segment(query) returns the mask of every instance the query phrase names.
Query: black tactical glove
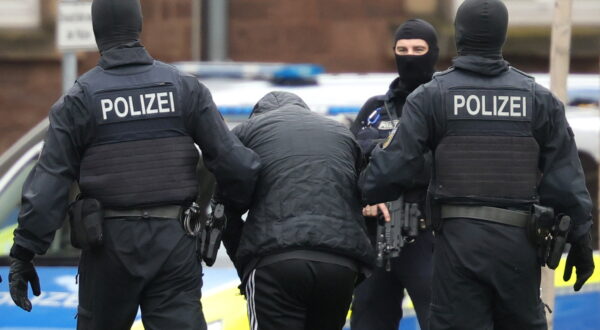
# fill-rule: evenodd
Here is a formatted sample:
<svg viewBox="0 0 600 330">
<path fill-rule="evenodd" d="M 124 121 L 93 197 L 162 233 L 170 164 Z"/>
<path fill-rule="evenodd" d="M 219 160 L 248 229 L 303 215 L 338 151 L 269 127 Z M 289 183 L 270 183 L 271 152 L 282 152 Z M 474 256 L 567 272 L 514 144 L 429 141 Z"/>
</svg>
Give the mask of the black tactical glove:
<svg viewBox="0 0 600 330">
<path fill-rule="evenodd" d="M 373 127 L 363 127 L 357 134 L 356 139 L 362 150 L 365 156 L 369 157 L 372 151 L 379 141 L 380 143 L 381 141 L 379 138 L 379 133 L 377 129 Z"/>
<path fill-rule="evenodd" d="M 10 261 L 9 284 L 11 296 L 16 305 L 29 312 L 32 308 L 31 302 L 28 298 L 28 283 L 30 283 L 34 295 L 38 297 L 41 293 L 40 285 L 38 276 L 33 264 L 31 261 L 25 261 L 12 257 L 11 257 Z"/>
<path fill-rule="evenodd" d="M 578 241 L 573 243 L 567 257 L 565 269 L 563 277 L 564 281 L 568 281 L 571 277 L 574 266 L 576 269 L 576 281 L 574 285 L 574 291 L 579 291 L 583 285 L 593 274 L 595 266 L 594 266 L 592 242 L 591 233 L 588 233 Z"/>
</svg>

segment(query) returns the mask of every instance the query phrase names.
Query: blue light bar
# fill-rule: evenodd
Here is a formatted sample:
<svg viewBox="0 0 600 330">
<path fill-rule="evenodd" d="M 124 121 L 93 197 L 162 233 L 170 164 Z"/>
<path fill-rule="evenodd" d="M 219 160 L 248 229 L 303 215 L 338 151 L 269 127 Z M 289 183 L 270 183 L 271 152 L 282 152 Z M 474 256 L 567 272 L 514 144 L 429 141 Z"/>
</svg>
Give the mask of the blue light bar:
<svg viewBox="0 0 600 330">
<path fill-rule="evenodd" d="M 320 65 L 308 64 L 292 64 L 288 65 L 285 65 L 275 70 L 272 74 L 274 79 L 286 79 L 290 80 L 295 79 L 301 79 L 312 78 L 319 74 L 321 74 L 325 72 L 324 68 Z"/>
<path fill-rule="evenodd" d="M 223 116 L 244 116 L 248 117 L 252 111 L 253 107 L 254 106 L 218 106 L 218 110 L 220 111 Z"/>
<path fill-rule="evenodd" d="M 356 114 L 360 111 L 360 107 L 358 106 L 330 106 L 328 109 L 327 114 L 329 115 L 350 114 Z"/>
<path fill-rule="evenodd" d="M 245 79 L 260 79 L 267 80 L 278 79 L 299 80 L 313 78 L 317 75 L 326 72 L 322 66 L 313 64 L 295 64 L 273 63 L 230 62 L 179 62 L 173 64 L 181 71 L 192 74 L 199 78 L 222 78 Z"/>
<path fill-rule="evenodd" d="M 245 106 L 218 106 L 218 109 L 223 116 L 249 116 L 252 111 L 253 106 Z M 356 115 L 360 110 L 360 106 L 329 106 L 325 115 L 329 115 L 333 116 L 341 114 L 349 114 Z"/>
</svg>

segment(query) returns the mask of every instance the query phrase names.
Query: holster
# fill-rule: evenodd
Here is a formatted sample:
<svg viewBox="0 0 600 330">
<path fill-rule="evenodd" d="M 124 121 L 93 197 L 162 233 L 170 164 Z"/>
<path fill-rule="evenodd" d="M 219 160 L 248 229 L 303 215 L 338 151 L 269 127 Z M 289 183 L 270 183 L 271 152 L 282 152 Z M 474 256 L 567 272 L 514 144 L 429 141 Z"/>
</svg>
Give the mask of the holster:
<svg viewBox="0 0 600 330">
<path fill-rule="evenodd" d="M 554 209 L 533 204 L 532 218 L 527 229 L 528 234 L 530 239 L 537 249 L 538 259 L 540 266 L 546 266 L 551 269 L 556 269 L 560 261 L 563 252 L 567 244 L 567 237 L 569 233 L 571 225 L 571 221 L 570 217 L 562 214 L 555 216 Z"/>
<path fill-rule="evenodd" d="M 443 221 L 441 215 L 441 203 L 434 198 L 432 193 L 428 191 L 426 201 L 426 208 L 425 206 L 426 215 L 425 219 L 429 222 L 428 225 L 430 225 L 433 230 L 438 233 L 441 233 Z"/>
<path fill-rule="evenodd" d="M 69 220 L 71 228 L 70 236 L 72 246 L 76 248 L 85 250 L 102 246 L 103 240 L 103 224 L 104 216 L 101 204 L 98 200 L 89 198 L 84 199 L 80 199 L 72 203 L 69 209 Z"/>
</svg>

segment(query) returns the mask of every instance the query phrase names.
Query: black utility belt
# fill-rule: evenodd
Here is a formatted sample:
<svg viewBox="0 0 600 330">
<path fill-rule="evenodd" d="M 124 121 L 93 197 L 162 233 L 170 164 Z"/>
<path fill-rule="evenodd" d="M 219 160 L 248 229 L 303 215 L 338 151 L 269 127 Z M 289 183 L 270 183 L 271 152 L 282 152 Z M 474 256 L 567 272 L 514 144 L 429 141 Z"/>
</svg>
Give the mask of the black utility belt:
<svg viewBox="0 0 600 330">
<path fill-rule="evenodd" d="M 521 211 L 485 206 L 449 205 L 441 205 L 441 219 L 460 218 L 468 218 L 492 222 L 522 228 L 524 228 L 529 240 L 533 243 L 537 250 L 538 260 L 540 266 L 546 266 L 552 269 L 556 269 L 560 261 L 567 244 L 567 238 L 571 229 L 571 218 L 564 214 L 555 214 L 553 208 L 534 204 L 532 206 L 532 212 Z"/>
<path fill-rule="evenodd" d="M 123 209 L 104 209 L 104 218 L 112 218 L 135 217 L 147 218 L 170 219 L 180 219 L 183 213 L 186 208 L 182 206 L 178 205 L 164 205 L 166 206 L 149 207 L 145 208 Z"/>
<path fill-rule="evenodd" d="M 531 212 L 512 210 L 501 208 L 485 206 L 459 205 L 441 205 L 441 219 L 458 218 L 466 218 L 480 220 L 518 227 L 526 228 L 531 218 Z"/>
<path fill-rule="evenodd" d="M 183 221 L 185 231 L 189 230 L 185 226 L 186 222 L 190 228 L 188 213 L 192 206 L 189 209 L 179 205 L 169 205 L 143 208 L 121 209 L 104 209 L 100 201 L 92 198 L 84 198 L 77 200 L 70 205 L 69 212 L 69 220 L 71 228 L 71 243 L 75 248 L 84 249 L 97 248 L 103 246 L 103 223 L 105 219 L 118 218 L 127 218 L 158 219 Z M 196 230 L 195 226 L 191 230 Z"/>
</svg>

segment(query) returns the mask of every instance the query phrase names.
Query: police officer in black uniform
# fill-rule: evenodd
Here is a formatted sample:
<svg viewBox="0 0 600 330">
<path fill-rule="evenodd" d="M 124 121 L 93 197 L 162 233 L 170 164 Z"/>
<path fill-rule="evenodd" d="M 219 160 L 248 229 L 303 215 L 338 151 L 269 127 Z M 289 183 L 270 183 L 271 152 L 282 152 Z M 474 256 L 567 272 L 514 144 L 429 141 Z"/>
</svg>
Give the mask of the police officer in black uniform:
<svg viewBox="0 0 600 330">
<path fill-rule="evenodd" d="M 412 299 L 421 329 L 427 329 L 430 300 L 433 247 L 433 234 L 429 229 L 420 232 L 415 242 L 403 246 L 400 256 L 390 261 L 390 272 L 383 268 L 377 268 L 372 275 L 356 288 L 353 303 L 351 324 L 352 330 L 373 329 L 397 329 L 402 316 L 402 305 L 405 287 Z M 399 77 L 392 82 L 386 94 L 370 98 L 361 109 L 351 128 L 367 157 L 375 145 L 386 138 L 400 119 L 406 97 L 420 85 L 431 80 L 438 57 L 437 34 L 432 25 L 422 19 L 411 19 L 400 26 L 395 32 L 393 48 Z M 419 183 L 412 189 L 404 193 L 404 203 L 418 203 L 424 215 L 425 199 L 430 177 L 431 163 L 428 163 L 418 177 Z M 367 207 L 363 210 L 367 225 L 373 233 L 376 220 L 371 216 L 376 216 L 379 208 L 388 213 L 386 203 Z"/>
<path fill-rule="evenodd" d="M 566 120 L 563 105 L 546 89 L 535 83 L 533 78 L 512 67 L 503 59 L 501 50 L 506 37 L 508 14 L 505 6 L 500 0 L 466 0 L 458 9 L 455 22 L 456 44 L 459 56 L 454 59 L 452 68 L 433 77 L 432 81 L 419 87 L 408 97 L 399 127 L 383 145 L 374 149 L 370 163 L 360 180 L 364 201 L 371 204 L 395 198 L 403 191 L 414 185 L 414 175 L 424 167 L 423 151 L 434 150 L 434 166 L 430 188 L 433 219 L 437 226 L 434 259 L 430 329 L 547 329 L 544 310 L 540 295 L 540 266 L 535 247 L 528 239 L 525 227 L 531 218 L 529 213 L 533 203 L 553 207 L 555 212 L 569 215 L 574 222 L 568 238 L 573 245 L 568 255 L 564 279 L 570 278 L 572 269 L 576 267 L 577 277 L 574 289 L 578 291 L 594 270 L 590 233 L 592 204 L 587 190 L 572 131 Z"/>
<path fill-rule="evenodd" d="M 140 306 L 145 329 L 207 329 L 200 302 L 202 280 L 200 262 L 196 254 L 196 239 L 187 235 L 179 221 L 180 214 L 196 198 L 198 184 L 195 171 L 199 155 L 194 143 L 200 147 L 205 164 L 215 175 L 227 200 L 233 204 L 246 205 L 260 166 L 257 155 L 245 147 L 231 134 L 217 110 L 208 90 L 193 77 L 183 75 L 173 67 L 153 59 L 138 41 L 142 26 L 142 16 L 139 0 L 95 0 L 92 5 L 93 26 L 101 58 L 97 66 L 79 78 L 72 88 L 50 110 L 50 125 L 39 161 L 24 184 L 21 211 L 12 249 L 9 279 L 11 296 L 17 305 L 29 312 L 32 307 L 27 295 L 29 284 L 35 295 L 40 295 L 40 283 L 31 259 L 46 252 L 67 211 L 69 190 L 74 180 L 79 183 L 83 200 L 94 199 L 101 202 L 104 216 L 102 246 L 83 250 L 79 270 L 79 299 L 77 328 L 82 329 L 129 329 Z"/>
</svg>

